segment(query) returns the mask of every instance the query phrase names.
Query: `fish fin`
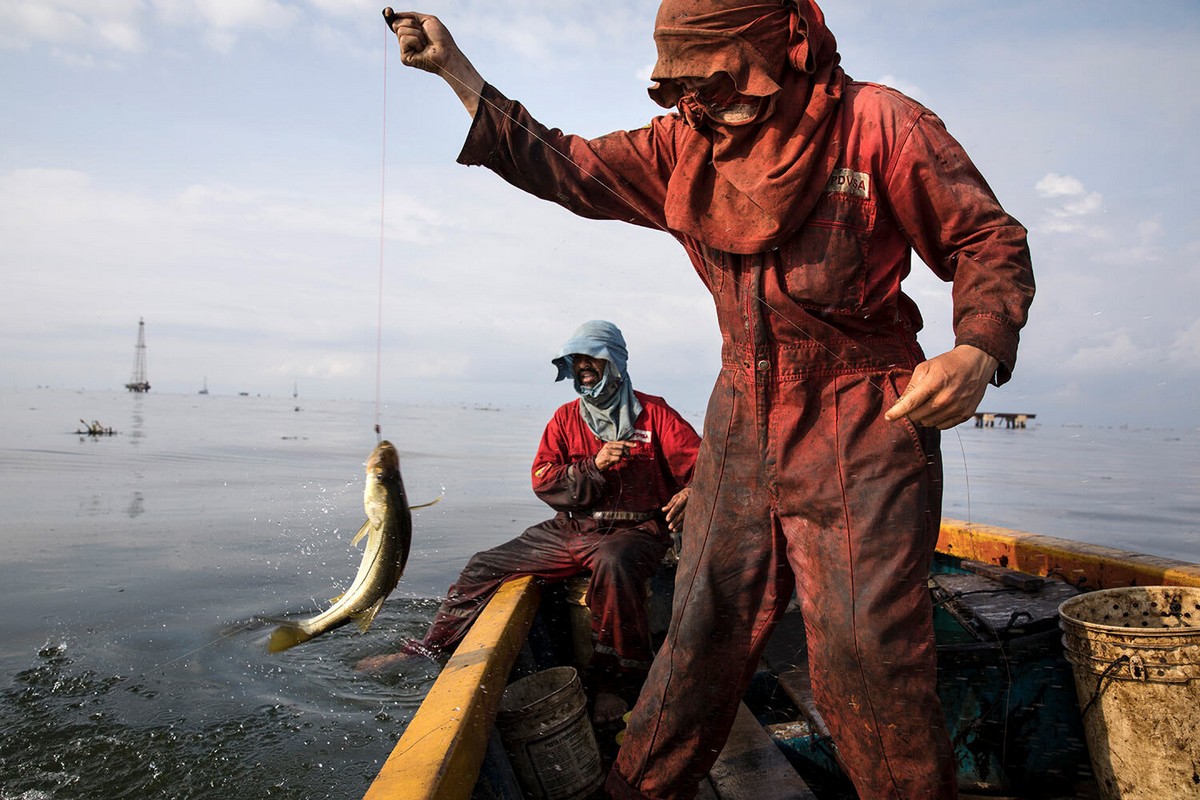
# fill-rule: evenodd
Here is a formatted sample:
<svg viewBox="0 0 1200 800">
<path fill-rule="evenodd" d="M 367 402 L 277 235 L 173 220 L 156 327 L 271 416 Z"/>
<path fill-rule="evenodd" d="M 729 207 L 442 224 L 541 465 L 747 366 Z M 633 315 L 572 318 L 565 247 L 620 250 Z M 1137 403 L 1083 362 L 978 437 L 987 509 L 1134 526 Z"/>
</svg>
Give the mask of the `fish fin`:
<svg viewBox="0 0 1200 800">
<path fill-rule="evenodd" d="M 382 606 L 386 597 L 381 597 L 370 607 L 360 612 L 351 615 L 361 631 L 365 633 L 370 627 L 376 615 Z"/>
<path fill-rule="evenodd" d="M 344 596 L 344 592 L 332 598 L 330 598 L 329 603 L 331 604 L 335 604 Z"/>
<path fill-rule="evenodd" d="M 285 624 L 280 626 L 273 631 L 267 645 L 268 652 L 273 654 L 281 652 L 309 640 L 313 637 L 298 626 L 291 624 Z"/>
<path fill-rule="evenodd" d="M 351 541 L 351 545 L 353 546 L 357 545 L 360 540 L 369 533 L 371 527 L 370 520 L 365 521 Z"/>
<path fill-rule="evenodd" d="M 443 499 L 445 495 L 443 494 L 438 497 L 432 501 L 418 505 L 410 506 L 410 510 L 425 508 L 435 505 Z"/>
</svg>

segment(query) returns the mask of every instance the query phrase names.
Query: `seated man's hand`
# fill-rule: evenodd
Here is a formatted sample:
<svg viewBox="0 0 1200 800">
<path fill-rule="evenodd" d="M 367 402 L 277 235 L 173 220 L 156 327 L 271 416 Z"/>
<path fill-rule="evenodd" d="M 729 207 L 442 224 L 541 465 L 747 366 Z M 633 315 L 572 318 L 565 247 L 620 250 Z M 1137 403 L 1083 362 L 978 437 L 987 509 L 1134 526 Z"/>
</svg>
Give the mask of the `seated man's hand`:
<svg viewBox="0 0 1200 800">
<path fill-rule="evenodd" d="M 690 488 L 684 488 L 672 497 L 670 501 L 663 507 L 668 527 L 672 531 L 678 531 L 682 529 L 685 515 L 685 510 L 690 492 Z"/>
<path fill-rule="evenodd" d="M 596 466 L 599 470 L 604 471 L 621 464 L 636 443 L 631 441 L 618 440 L 605 443 L 594 459 Z"/>
</svg>

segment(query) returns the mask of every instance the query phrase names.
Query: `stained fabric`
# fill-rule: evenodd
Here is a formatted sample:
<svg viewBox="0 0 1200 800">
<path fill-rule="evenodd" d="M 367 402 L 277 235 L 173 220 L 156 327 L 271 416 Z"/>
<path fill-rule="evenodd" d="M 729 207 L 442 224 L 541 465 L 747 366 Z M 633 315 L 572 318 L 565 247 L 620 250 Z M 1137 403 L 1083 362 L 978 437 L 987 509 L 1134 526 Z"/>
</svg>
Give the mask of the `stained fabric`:
<svg viewBox="0 0 1200 800">
<path fill-rule="evenodd" d="M 806 0 L 790 7 L 778 3 L 748 4 L 734 0 L 666 0 L 660 6 L 654 31 L 659 57 L 651 77 L 659 85 L 651 90 L 652 99 L 667 107 L 690 99 L 673 79 L 686 77 L 705 78 L 720 72 L 729 75 L 739 93 L 763 99 L 762 119 L 752 124 L 732 126 L 710 120 L 686 137 L 668 183 L 665 210 L 667 226 L 720 250 L 743 254 L 771 249 L 789 237 L 810 212 L 832 172 L 837 155 L 834 113 L 846 82 L 834 36 L 826 29 L 821 9 Z M 694 100 L 680 109 L 686 119 L 697 122 Z"/>
<path fill-rule="evenodd" d="M 558 369 L 556 381 L 572 378 L 575 390 L 581 397 L 580 411 L 589 428 L 604 441 L 627 440 L 632 434 L 634 422 L 643 410 L 634 392 L 627 368 L 628 351 L 623 335 L 615 323 L 599 320 L 592 320 L 582 324 L 564 344 L 552 362 Z M 572 354 L 587 355 L 605 362 L 604 374 L 599 383 L 591 387 L 584 387 L 573 374 Z"/>
</svg>

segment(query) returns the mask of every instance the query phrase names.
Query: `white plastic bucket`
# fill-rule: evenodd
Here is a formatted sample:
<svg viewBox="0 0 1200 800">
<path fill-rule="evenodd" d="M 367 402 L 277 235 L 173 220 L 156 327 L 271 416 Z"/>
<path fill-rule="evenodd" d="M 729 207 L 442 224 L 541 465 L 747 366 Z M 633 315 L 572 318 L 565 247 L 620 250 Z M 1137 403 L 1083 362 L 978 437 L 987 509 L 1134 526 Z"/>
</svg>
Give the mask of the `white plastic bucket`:
<svg viewBox="0 0 1200 800">
<path fill-rule="evenodd" d="M 1093 770 L 1104 800 L 1159 800 L 1200 797 L 1200 588 L 1153 586 L 1094 591 L 1066 600 L 1059 608 L 1065 654 L 1072 667 Z"/>
<path fill-rule="evenodd" d="M 505 689 L 497 718 L 497 726 L 519 782 L 529 796 L 541 800 L 583 800 L 598 791 L 603 780 L 599 750 L 587 713 L 586 700 L 576 669 L 568 666 L 551 668 L 515 681 Z"/>
</svg>

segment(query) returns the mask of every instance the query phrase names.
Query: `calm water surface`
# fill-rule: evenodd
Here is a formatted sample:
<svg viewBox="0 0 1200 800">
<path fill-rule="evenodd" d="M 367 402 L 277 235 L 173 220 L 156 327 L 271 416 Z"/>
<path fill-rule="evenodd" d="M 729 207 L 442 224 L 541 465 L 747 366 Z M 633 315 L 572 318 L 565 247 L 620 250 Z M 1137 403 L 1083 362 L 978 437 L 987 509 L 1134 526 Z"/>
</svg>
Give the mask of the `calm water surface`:
<svg viewBox="0 0 1200 800">
<path fill-rule="evenodd" d="M 367 678 L 352 670 L 358 658 L 386 650 L 398 637 L 421 634 L 441 595 L 470 553 L 505 540 L 548 514 L 528 489 L 527 469 L 542 428 L 560 394 L 539 408 L 387 407 L 382 414 L 383 433 L 400 447 L 406 485 L 414 504 L 444 495 L 439 505 L 414 512 L 414 548 L 405 576 L 367 635 L 347 627 L 279 655 L 266 654 L 268 629 L 255 616 L 317 610 L 347 585 L 360 557 L 348 541 L 362 523 L 362 464 L 375 442 L 371 403 L 276 398 L 11 390 L 0 393 L 0 593 L 6 606 L 0 650 L 0 800 L 59 798 L 341 798 L 361 796 L 436 675 L 420 664 L 392 681 Z M 947 480 L 946 516 L 1200 562 L 1200 433 L 1194 430 L 1080 428 L 1042 424 L 1023 430 L 960 428 L 944 437 Z M 80 419 L 98 420 L 118 433 L 98 438 L 76 435 Z"/>
</svg>

